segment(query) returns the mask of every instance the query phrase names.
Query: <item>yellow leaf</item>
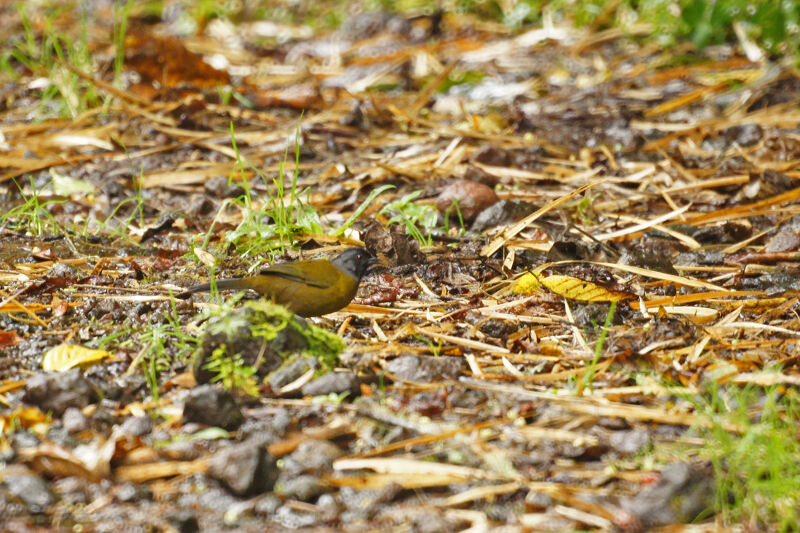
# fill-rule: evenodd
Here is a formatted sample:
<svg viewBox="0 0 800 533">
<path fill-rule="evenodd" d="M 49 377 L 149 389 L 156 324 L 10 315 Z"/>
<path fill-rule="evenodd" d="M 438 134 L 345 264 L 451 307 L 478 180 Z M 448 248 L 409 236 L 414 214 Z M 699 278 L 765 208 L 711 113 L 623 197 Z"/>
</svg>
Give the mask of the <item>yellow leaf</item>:
<svg viewBox="0 0 800 533">
<path fill-rule="evenodd" d="M 200 261 L 206 266 L 210 268 L 214 266 L 216 261 L 214 256 L 210 253 L 198 247 L 194 247 L 193 251 Z"/>
<path fill-rule="evenodd" d="M 522 294 L 529 295 L 536 291 L 541 285 L 537 276 L 531 273 L 526 273 L 518 279 L 513 288 L 513 292 L 517 294 Z"/>
<path fill-rule="evenodd" d="M 628 298 L 627 294 L 606 289 L 594 283 L 582 280 L 571 276 L 561 275 L 553 275 L 546 277 L 531 273 L 527 273 L 518 280 L 514 287 L 513 293 L 530 294 L 541 285 L 554 293 L 572 300 L 587 302 L 617 302 Z"/>
<path fill-rule="evenodd" d="M 610 291 L 596 284 L 565 275 L 553 275 L 540 280 L 543 285 L 553 292 L 566 298 L 579 301 L 594 302 L 615 302 L 626 298 L 625 294 Z"/>
<path fill-rule="evenodd" d="M 70 369 L 77 366 L 84 366 L 96 363 L 106 358 L 112 357 L 112 354 L 106 351 L 86 348 L 78 345 L 60 345 L 51 349 L 44 355 L 42 363 L 42 368 L 47 371 L 62 371 Z"/>
</svg>

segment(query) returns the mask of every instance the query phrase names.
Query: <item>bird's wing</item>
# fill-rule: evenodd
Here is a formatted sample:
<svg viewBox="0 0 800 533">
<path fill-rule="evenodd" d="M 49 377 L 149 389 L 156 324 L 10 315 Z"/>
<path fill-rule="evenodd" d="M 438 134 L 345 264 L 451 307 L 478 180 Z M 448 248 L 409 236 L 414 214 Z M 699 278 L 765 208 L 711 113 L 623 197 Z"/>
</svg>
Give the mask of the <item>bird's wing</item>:
<svg viewBox="0 0 800 533">
<path fill-rule="evenodd" d="M 315 288 L 326 289 L 335 284 L 338 278 L 336 268 L 331 265 L 329 261 L 322 260 L 305 262 L 304 264 L 290 263 L 279 264 L 271 266 L 261 271 L 259 275 L 274 276 L 279 277 L 296 282 L 305 284 Z"/>
</svg>

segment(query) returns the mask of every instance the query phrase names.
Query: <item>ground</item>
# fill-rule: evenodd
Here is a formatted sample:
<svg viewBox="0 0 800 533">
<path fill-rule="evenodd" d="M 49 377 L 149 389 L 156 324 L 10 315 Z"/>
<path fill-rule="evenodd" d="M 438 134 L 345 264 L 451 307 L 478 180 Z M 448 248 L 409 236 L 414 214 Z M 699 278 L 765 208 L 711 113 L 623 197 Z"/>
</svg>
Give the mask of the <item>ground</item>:
<svg viewBox="0 0 800 533">
<path fill-rule="evenodd" d="M 0 7 L 13 30 L 4 58 L 6 82 L 0 87 L 0 183 L 4 212 L 0 220 L 0 515 L 8 531 L 71 530 L 256 531 L 288 529 L 442 531 L 643 530 L 651 528 L 786 530 L 796 529 L 800 479 L 797 438 L 798 253 L 800 249 L 798 76 L 787 63 L 749 60 L 734 47 L 665 49 L 641 39 L 652 29 L 641 24 L 622 30 L 579 29 L 551 22 L 517 30 L 472 16 L 437 12 L 400 15 L 374 11 L 352 16 L 336 31 L 243 18 L 234 24 L 212 17 L 187 33 L 182 12 L 157 17 L 100 6 L 86 26 L 76 12 L 39 13 Z M 194 283 L 255 273 L 270 264 L 332 256 L 352 246 L 364 246 L 378 258 L 349 307 L 305 321 L 265 305 L 256 294 L 174 296 Z"/>
</svg>

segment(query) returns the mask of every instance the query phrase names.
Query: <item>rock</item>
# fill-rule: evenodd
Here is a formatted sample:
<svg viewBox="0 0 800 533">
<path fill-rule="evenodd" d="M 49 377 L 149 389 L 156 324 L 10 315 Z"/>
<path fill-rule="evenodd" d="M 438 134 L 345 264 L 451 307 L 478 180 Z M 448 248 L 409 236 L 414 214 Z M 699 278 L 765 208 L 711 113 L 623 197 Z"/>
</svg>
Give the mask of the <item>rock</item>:
<svg viewBox="0 0 800 533">
<path fill-rule="evenodd" d="M 302 501 L 310 501 L 314 498 L 326 492 L 327 489 L 322 485 L 319 477 L 315 475 L 305 474 L 304 475 L 288 476 L 283 480 L 276 484 L 277 490 L 284 498 Z"/>
<path fill-rule="evenodd" d="M 288 505 L 283 505 L 276 510 L 275 514 L 271 517 L 273 521 L 281 525 L 285 528 L 292 530 L 303 530 L 316 524 L 319 520 L 317 513 L 310 512 L 305 510 L 295 509 Z"/>
<path fill-rule="evenodd" d="M 171 441 L 158 448 L 159 456 L 168 460 L 189 461 L 197 459 L 208 454 L 207 448 L 202 441 L 184 440 Z M 158 439 L 151 436 L 150 441 L 158 442 Z"/>
<path fill-rule="evenodd" d="M 64 427 L 54 424 L 47 431 L 45 440 L 66 449 L 72 449 L 80 445 L 81 443 L 78 439 L 69 434 Z"/>
<path fill-rule="evenodd" d="M 448 380 L 454 380 L 458 378 L 464 365 L 462 358 L 442 356 L 441 357 L 406 355 L 397 358 L 389 362 L 386 369 L 389 373 L 401 379 L 414 382 L 428 382 Z"/>
<path fill-rule="evenodd" d="M 13 448 L 20 449 L 34 447 L 38 446 L 40 443 L 39 437 L 28 431 L 23 430 L 12 433 L 9 439 Z"/>
<path fill-rule="evenodd" d="M 148 499 L 150 494 L 145 485 L 141 485 L 130 482 L 126 482 L 119 486 L 115 492 L 115 500 L 122 503 L 134 503 Z"/>
<path fill-rule="evenodd" d="M 485 144 L 476 150 L 472 156 L 472 160 L 486 165 L 493 166 L 506 167 L 510 166 L 512 162 L 512 158 L 508 151 L 502 148 L 487 144 Z"/>
<path fill-rule="evenodd" d="M 283 501 L 272 493 L 262 495 L 258 496 L 253 506 L 253 512 L 259 515 L 266 516 L 270 516 L 274 514 L 283 503 Z"/>
<path fill-rule="evenodd" d="M 737 243 L 751 236 L 752 229 L 748 226 L 734 222 L 724 222 L 722 225 L 706 226 L 695 229 L 691 236 L 696 240 L 702 244 L 724 244 Z"/>
<path fill-rule="evenodd" d="M 363 237 L 366 248 L 374 251 L 378 256 L 386 258 L 391 265 L 400 266 L 415 264 L 424 261 L 425 257 L 419 250 L 419 242 L 405 232 L 405 228 L 399 225 L 391 225 L 388 231 L 380 223 L 373 222 L 368 227 Z"/>
<path fill-rule="evenodd" d="M 102 428 L 110 428 L 114 425 L 121 423 L 116 413 L 117 411 L 117 406 L 116 402 L 106 399 L 102 399 L 97 405 L 97 406 L 90 418 L 93 429 L 98 430 Z"/>
<path fill-rule="evenodd" d="M 31 513 L 42 513 L 51 505 L 56 501 L 48 486 L 42 479 L 33 473 L 24 469 L 20 469 L 19 471 L 5 472 L 2 477 L 2 483 L 12 498 L 21 501 Z"/>
<path fill-rule="evenodd" d="M 120 426 L 120 431 L 122 435 L 129 437 L 141 437 L 149 434 L 152 430 L 153 426 L 151 417 L 146 416 L 131 416 L 126 418 Z"/>
<path fill-rule="evenodd" d="M 334 461 L 344 455 L 344 452 L 337 446 L 329 441 L 310 439 L 301 443 L 294 452 L 284 458 L 283 473 L 295 474 L 302 472 L 309 472 L 320 473 L 330 470 Z"/>
<path fill-rule="evenodd" d="M 496 202 L 478 214 L 473 223 L 471 229 L 477 232 L 482 232 L 500 225 L 511 224 L 516 222 L 535 211 L 536 207 L 532 204 L 523 201 L 502 199 Z"/>
<path fill-rule="evenodd" d="M 764 252 L 782 252 L 798 250 L 800 247 L 800 235 L 792 229 L 785 228 L 769 239 L 764 248 Z"/>
<path fill-rule="evenodd" d="M 343 372 L 330 372 L 308 383 L 301 388 L 301 393 L 305 396 L 320 396 L 333 393 L 338 394 L 346 392 L 350 392 L 351 396 L 359 394 L 359 381 L 357 377 L 353 372 L 348 370 Z"/>
<path fill-rule="evenodd" d="M 659 480 L 654 484 L 645 488 L 632 498 L 626 498 L 621 501 L 623 510 L 630 512 L 637 517 L 648 527 L 670 524 L 691 522 L 701 514 L 705 515 L 713 509 L 715 496 L 713 475 L 685 463 L 674 463 L 667 466 L 662 472 Z"/>
<path fill-rule="evenodd" d="M 199 347 L 193 357 L 192 369 L 197 383 L 209 383 L 217 374 L 206 366 L 208 361 L 216 350 L 222 346 L 226 348 L 226 355 L 238 354 L 242 356 L 245 365 L 254 366 L 258 360 L 257 374 L 262 376 L 279 367 L 283 362 L 278 352 L 282 348 L 292 351 L 308 349 L 308 343 L 302 335 L 292 328 L 283 328 L 275 338 L 265 348 L 263 338 L 254 336 L 251 329 L 257 319 L 256 313 L 245 310 L 238 310 L 226 316 L 215 317 L 209 321 Z"/>
<path fill-rule="evenodd" d="M 313 357 L 297 357 L 272 373 L 268 379 L 269 383 L 273 390 L 278 390 L 297 380 L 310 369 L 317 368 L 317 360 Z"/>
<path fill-rule="evenodd" d="M 614 450 L 623 455 L 633 455 L 649 444 L 651 440 L 651 436 L 648 431 L 641 429 L 634 429 L 627 431 L 616 431 L 612 432 L 609 438 L 609 444 Z"/>
<path fill-rule="evenodd" d="M 652 248 L 646 247 L 638 248 L 630 247 L 626 247 L 623 251 L 618 261 L 620 264 L 640 267 L 658 271 L 674 275 L 679 275 L 674 266 L 670 257 L 661 247 Z"/>
<path fill-rule="evenodd" d="M 242 423 L 243 417 L 235 398 L 227 391 L 218 385 L 202 385 L 193 389 L 187 397 L 184 405 L 183 416 L 186 421 L 195 422 L 211 426 L 221 427 L 225 429 L 234 429 Z"/>
<path fill-rule="evenodd" d="M 220 199 L 237 197 L 244 194 L 244 190 L 240 185 L 229 183 L 229 178 L 222 176 L 216 176 L 205 182 L 204 187 L 205 192 L 210 196 L 214 198 Z"/>
<path fill-rule="evenodd" d="M 144 243 L 158 235 L 166 232 L 173 228 L 176 218 L 182 218 L 182 215 L 174 212 L 161 212 L 156 222 L 153 224 L 146 226 L 141 238 L 140 243 Z"/>
<path fill-rule="evenodd" d="M 437 209 L 442 213 L 449 212 L 450 224 L 458 223 L 458 212 L 465 222 L 471 222 L 484 210 L 499 200 L 493 189 L 486 185 L 468 180 L 454 180 L 441 191 L 436 201 Z M 457 202 L 458 211 L 454 208 Z"/>
<path fill-rule="evenodd" d="M 57 262 L 47 271 L 47 278 L 58 278 L 75 279 L 83 274 L 73 265 L 61 262 Z"/>
<path fill-rule="evenodd" d="M 728 256 L 719 250 L 713 250 L 699 249 L 693 251 L 680 253 L 675 257 L 674 262 L 676 264 L 693 265 L 718 265 L 727 260 Z"/>
<path fill-rule="evenodd" d="M 261 419 L 257 420 L 248 418 L 237 430 L 237 439 L 240 441 L 246 441 L 252 439 L 258 439 L 264 446 L 280 440 L 281 436 L 276 431 L 272 420 Z"/>
<path fill-rule="evenodd" d="M 756 277 L 745 277 L 742 283 L 742 287 L 747 290 L 761 290 L 765 291 L 770 295 L 776 295 L 791 291 L 795 291 L 800 290 L 800 277 L 793 268 L 789 268 L 783 269 L 780 265 L 775 270 L 764 273 Z"/>
<path fill-rule="evenodd" d="M 525 500 L 525 508 L 527 512 L 543 512 L 553 507 L 553 500 L 550 495 L 542 492 L 532 490 L 527 493 Z"/>
<path fill-rule="evenodd" d="M 464 170 L 460 177 L 467 180 L 481 183 L 493 188 L 501 181 L 499 177 L 493 174 L 491 174 L 476 166 L 468 165 Z"/>
<path fill-rule="evenodd" d="M 340 510 L 337 500 L 332 494 L 321 494 L 316 503 L 317 508 L 321 510 L 321 516 L 324 521 L 328 522 L 334 520 L 339 516 Z"/>
<path fill-rule="evenodd" d="M 282 500 L 272 493 L 269 493 L 256 498 L 254 505 L 254 512 L 259 515 L 266 516 L 272 516 L 282 504 Z"/>
<path fill-rule="evenodd" d="M 242 443 L 231 445 L 215 453 L 208 462 L 208 475 L 222 482 L 225 487 L 237 496 L 245 496 L 263 493 L 272 489 L 278 474 L 275 461 L 261 444 L 256 442 L 247 441 Z"/>
<path fill-rule="evenodd" d="M 179 533 L 196 533 L 200 531 L 199 522 L 194 512 L 187 510 L 179 510 L 170 514 L 165 517 L 171 526 Z"/>
<path fill-rule="evenodd" d="M 610 305 L 605 303 L 589 303 L 585 304 L 576 305 L 573 314 L 574 322 L 582 329 L 592 331 L 595 327 L 602 326 L 605 322 L 609 313 Z M 612 324 L 621 324 L 619 316 L 615 314 L 612 318 Z"/>
<path fill-rule="evenodd" d="M 93 483 L 86 479 L 81 478 L 77 476 L 70 476 L 54 480 L 50 485 L 51 490 L 61 506 L 75 506 L 86 505 L 92 501 L 92 488 Z"/>
<path fill-rule="evenodd" d="M 206 195 L 198 194 L 192 194 L 188 196 L 184 210 L 189 216 L 186 218 L 194 218 L 203 216 L 213 212 L 216 208 L 213 202 Z"/>
<path fill-rule="evenodd" d="M 284 408 L 280 408 L 275 411 L 270 421 L 274 430 L 283 436 L 287 431 L 293 419 L 292 415 L 288 409 Z"/>
<path fill-rule="evenodd" d="M 520 329 L 520 324 L 516 321 L 510 321 L 493 318 L 488 318 L 484 315 L 475 311 L 468 311 L 465 317 L 465 321 L 471 325 L 477 326 L 480 332 L 489 337 L 504 338 Z"/>
<path fill-rule="evenodd" d="M 344 349 L 344 342 L 336 336 L 295 315 L 284 308 L 265 300 L 248 301 L 241 309 L 210 319 L 201 343 L 193 356 L 193 373 L 198 383 L 209 383 L 218 374 L 207 365 L 213 354 L 224 346 L 222 357 L 240 356 L 244 365 L 255 367 L 257 377 L 265 377 L 293 356 L 310 348 L 309 339 L 314 339 L 314 352 L 324 368 L 334 368 L 338 362 L 338 353 Z"/>
<path fill-rule="evenodd" d="M 376 514 L 375 519 L 386 527 L 390 524 L 395 524 L 408 530 L 420 533 L 446 533 L 454 531 L 462 531 L 465 527 L 457 527 L 455 523 L 449 521 L 444 514 L 430 507 L 419 507 L 409 508 L 406 506 L 385 506 Z M 453 522 L 460 520 L 454 517 Z M 476 528 L 478 531 L 483 529 Z"/>
<path fill-rule="evenodd" d="M 356 350 L 349 350 L 342 353 L 340 356 L 341 365 L 350 369 L 356 374 L 363 375 L 374 375 L 373 367 L 375 358 L 375 354 L 371 352 L 364 352 Z"/>
<path fill-rule="evenodd" d="M 734 126 L 723 131 L 724 136 L 729 139 L 733 139 L 738 144 L 744 147 L 753 145 L 763 138 L 763 132 L 761 127 L 756 124 L 745 124 L 740 126 Z"/>
<path fill-rule="evenodd" d="M 367 519 L 371 517 L 380 509 L 380 505 L 392 502 L 403 490 L 399 484 L 395 483 L 390 483 L 379 489 L 356 490 L 349 487 L 342 487 L 339 492 L 338 496 L 340 503 L 345 506 L 352 519 L 356 518 L 361 519 Z"/>
<path fill-rule="evenodd" d="M 556 240 L 546 255 L 548 261 L 579 260 L 595 260 L 606 261 L 605 252 L 600 249 L 599 245 L 592 243 L 585 243 L 572 240 Z"/>
<path fill-rule="evenodd" d="M 74 369 L 64 372 L 37 374 L 27 381 L 25 393 L 23 397 L 24 402 L 35 405 L 45 412 L 51 412 L 56 416 L 61 416 L 67 408 L 72 407 L 80 409 L 97 400 L 96 392 L 91 385 L 82 375 L 78 369 Z"/>
<path fill-rule="evenodd" d="M 72 434 L 84 431 L 89 427 L 89 419 L 84 415 L 80 409 L 74 407 L 70 407 L 65 410 L 61 420 L 64 428 L 68 432 Z"/>
</svg>

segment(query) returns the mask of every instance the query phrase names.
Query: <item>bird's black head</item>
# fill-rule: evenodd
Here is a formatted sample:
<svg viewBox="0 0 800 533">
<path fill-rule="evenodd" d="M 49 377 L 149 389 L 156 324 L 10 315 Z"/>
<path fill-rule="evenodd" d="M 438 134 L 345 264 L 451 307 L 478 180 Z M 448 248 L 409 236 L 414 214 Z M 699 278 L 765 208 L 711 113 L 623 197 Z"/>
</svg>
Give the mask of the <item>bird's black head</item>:
<svg viewBox="0 0 800 533">
<path fill-rule="evenodd" d="M 370 252 L 363 248 L 351 248 L 346 250 L 331 261 L 339 270 L 359 280 L 371 265 L 378 261 Z"/>
</svg>

